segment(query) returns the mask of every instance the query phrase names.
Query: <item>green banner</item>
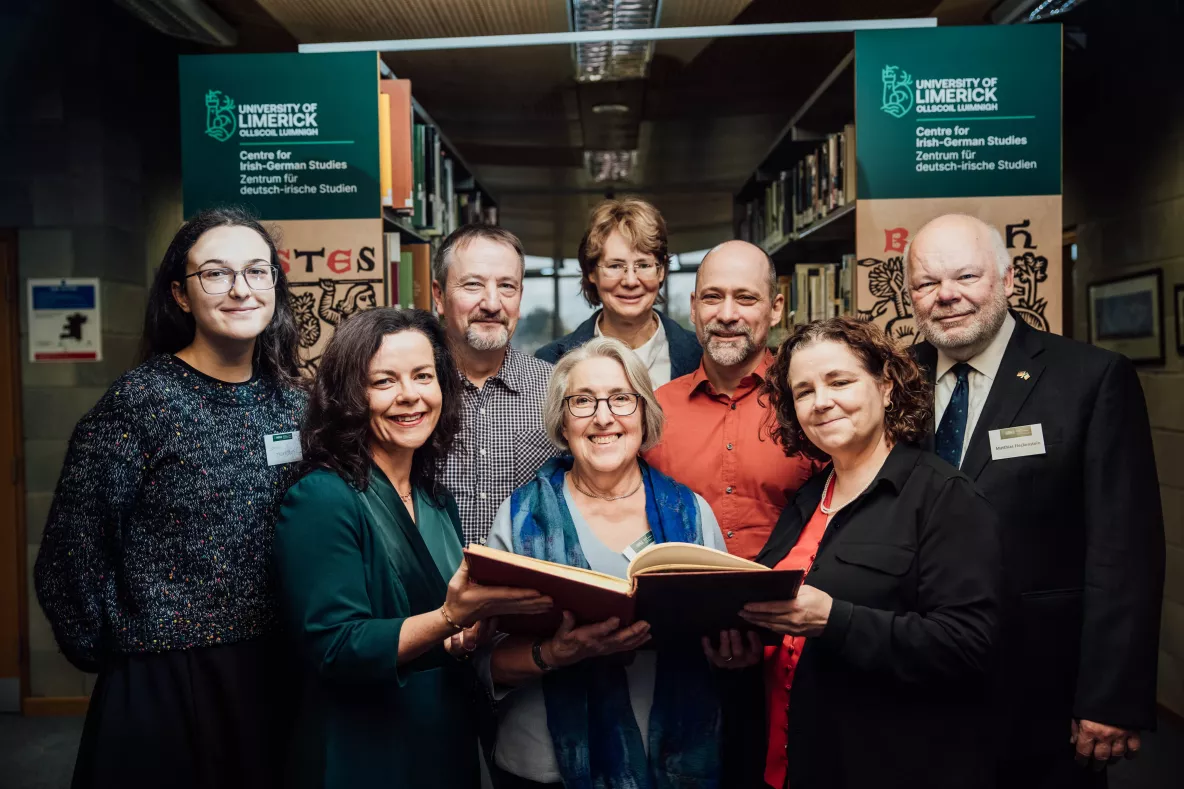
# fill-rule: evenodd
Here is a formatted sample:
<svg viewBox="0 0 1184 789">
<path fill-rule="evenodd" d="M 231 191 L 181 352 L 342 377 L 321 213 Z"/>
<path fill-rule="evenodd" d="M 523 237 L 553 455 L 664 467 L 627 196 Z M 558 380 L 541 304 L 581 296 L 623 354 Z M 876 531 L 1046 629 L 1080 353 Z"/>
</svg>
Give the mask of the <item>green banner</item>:
<svg viewBox="0 0 1184 789">
<path fill-rule="evenodd" d="M 253 207 L 261 217 L 271 220 L 371 218 L 382 216 L 379 171 L 378 71 L 375 53 L 180 56 L 180 81 L 184 212 L 187 216 L 211 205 L 233 203 Z"/>
<path fill-rule="evenodd" d="M 1061 194 L 1061 120 L 1062 26 L 1043 24 L 856 32 L 856 121 L 859 199 L 1048 195 Z"/>
</svg>

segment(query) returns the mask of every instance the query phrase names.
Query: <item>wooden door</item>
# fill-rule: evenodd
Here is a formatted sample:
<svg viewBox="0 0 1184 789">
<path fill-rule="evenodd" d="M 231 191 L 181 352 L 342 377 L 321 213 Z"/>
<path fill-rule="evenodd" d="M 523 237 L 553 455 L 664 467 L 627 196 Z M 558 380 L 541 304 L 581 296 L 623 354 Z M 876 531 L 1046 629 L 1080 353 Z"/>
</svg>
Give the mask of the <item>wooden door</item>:
<svg viewBox="0 0 1184 789">
<path fill-rule="evenodd" d="M 0 278 L 3 290 L 0 305 L 0 711 L 10 712 L 28 692 L 27 654 L 25 649 L 27 625 L 25 559 L 27 551 L 24 518 L 23 444 L 21 433 L 19 300 L 19 283 L 15 232 L 0 230 Z"/>
</svg>

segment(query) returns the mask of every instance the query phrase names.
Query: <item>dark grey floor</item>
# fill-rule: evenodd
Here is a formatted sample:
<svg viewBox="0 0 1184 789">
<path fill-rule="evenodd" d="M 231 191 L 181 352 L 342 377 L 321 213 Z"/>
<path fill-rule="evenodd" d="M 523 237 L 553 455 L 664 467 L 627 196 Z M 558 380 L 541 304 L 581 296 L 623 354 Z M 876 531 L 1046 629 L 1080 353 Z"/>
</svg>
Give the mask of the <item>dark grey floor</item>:
<svg viewBox="0 0 1184 789">
<path fill-rule="evenodd" d="M 82 728 L 82 718 L 29 718 L 0 714 L 0 789 L 63 789 L 69 786 L 75 753 Z M 1159 731 L 1146 736 L 1142 755 L 1137 759 L 1110 768 L 1110 789 L 1181 789 L 1184 785 L 1184 726 L 1174 720 L 1161 718 Z"/>
</svg>

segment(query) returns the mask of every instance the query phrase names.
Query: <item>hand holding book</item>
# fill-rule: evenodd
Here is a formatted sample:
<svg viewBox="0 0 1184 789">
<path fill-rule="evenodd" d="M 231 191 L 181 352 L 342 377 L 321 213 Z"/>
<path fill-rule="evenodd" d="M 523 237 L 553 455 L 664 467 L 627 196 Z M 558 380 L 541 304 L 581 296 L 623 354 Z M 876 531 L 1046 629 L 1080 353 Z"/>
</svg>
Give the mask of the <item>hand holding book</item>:
<svg viewBox="0 0 1184 789">
<path fill-rule="evenodd" d="M 642 646 L 650 640 L 650 625 L 644 621 L 638 621 L 626 627 L 621 627 L 619 618 L 613 617 L 603 622 L 577 627 L 574 615 L 569 611 L 563 611 L 561 625 L 552 638 L 542 644 L 542 656 L 547 664 L 556 668 L 571 665 L 592 657 L 601 657 L 613 654 L 632 651 Z"/>
</svg>

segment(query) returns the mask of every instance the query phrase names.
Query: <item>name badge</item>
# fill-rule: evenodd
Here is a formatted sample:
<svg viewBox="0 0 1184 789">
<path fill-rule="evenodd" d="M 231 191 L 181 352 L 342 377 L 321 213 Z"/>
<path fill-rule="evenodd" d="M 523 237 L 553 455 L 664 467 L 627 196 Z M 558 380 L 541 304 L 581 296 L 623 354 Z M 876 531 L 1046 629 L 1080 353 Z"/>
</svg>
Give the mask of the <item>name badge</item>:
<svg viewBox="0 0 1184 789">
<path fill-rule="evenodd" d="M 1025 426 L 1017 426 L 989 431 L 989 437 L 992 460 L 996 460 L 1046 454 L 1046 450 L 1041 423 Z"/>
<path fill-rule="evenodd" d="M 645 548 L 655 543 L 655 539 L 652 531 L 647 531 L 644 535 L 640 537 L 622 551 L 622 555 L 630 562 Z"/>
<path fill-rule="evenodd" d="M 295 462 L 302 460 L 302 453 L 299 430 L 291 432 L 264 435 L 264 440 L 268 465 L 272 466 Z"/>
</svg>

